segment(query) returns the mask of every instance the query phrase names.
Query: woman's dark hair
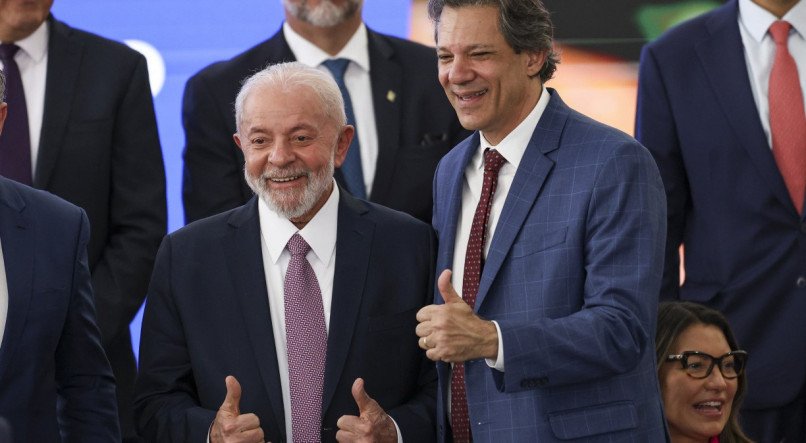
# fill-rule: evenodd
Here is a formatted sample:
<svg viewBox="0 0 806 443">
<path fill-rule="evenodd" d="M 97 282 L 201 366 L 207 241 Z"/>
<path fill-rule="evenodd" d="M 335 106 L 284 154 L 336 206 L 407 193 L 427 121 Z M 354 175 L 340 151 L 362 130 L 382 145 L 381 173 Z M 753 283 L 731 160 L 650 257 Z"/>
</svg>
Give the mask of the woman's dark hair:
<svg viewBox="0 0 806 443">
<path fill-rule="evenodd" d="M 690 302 L 662 302 L 659 306 L 655 344 L 658 370 L 666 363 L 667 356 L 675 352 L 672 348 L 680 334 L 693 325 L 715 326 L 721 330 L 727 341 L 731 350 L 739 350 L 738 344 L 726 318 L 720 312 L 702 305 Z M 739 424 L 739 410 L 746 391 L 746 375 L 743 371 L 738 378 L 737 391 L 732 403 L 731 412 L 725 427 L 719 436 L 720 443 L 749 443 L 753 442 L 743 432 Z"/>
</svg>

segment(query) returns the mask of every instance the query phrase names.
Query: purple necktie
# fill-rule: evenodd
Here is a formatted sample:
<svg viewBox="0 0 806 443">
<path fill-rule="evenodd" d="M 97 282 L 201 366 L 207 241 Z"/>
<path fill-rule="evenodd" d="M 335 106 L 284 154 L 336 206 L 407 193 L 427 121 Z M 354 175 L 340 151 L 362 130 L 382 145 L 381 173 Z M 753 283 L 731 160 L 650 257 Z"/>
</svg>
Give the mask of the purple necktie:
<svg viewBox="0 0 806 443">
<path fill-rule="evenodd" d="M 321 442 L 321 409 L 327 342 L 327 336 L 321 292 L 314 272 L 306 257 L 311 248 L 298 233 L 292 236 L 287 245 L 291 258 L 286 273 L 284 285 L 284 300 L 288 363 L 291 399 L 293 442 Z"/>
<path fill-rule="evenodd" d="M 0 55 L 6 80 L 6 102 L 8 106 L 7 117 L 0 136 L 0 175 L 27 185 L 32 185 L 32 172 L 29 127 L 25 96 L 19 68 L 13 57 L 20 48 L 13 44 L 0 44 Z"/>
</svg>

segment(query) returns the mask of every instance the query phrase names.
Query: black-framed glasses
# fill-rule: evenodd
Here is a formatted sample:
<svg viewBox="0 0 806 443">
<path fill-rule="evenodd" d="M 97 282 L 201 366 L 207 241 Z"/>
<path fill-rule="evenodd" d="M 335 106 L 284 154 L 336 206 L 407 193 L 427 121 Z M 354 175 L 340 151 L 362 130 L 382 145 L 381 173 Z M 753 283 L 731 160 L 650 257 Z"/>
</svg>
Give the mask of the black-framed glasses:
<svg viewBox="0 0 806 443">
<path fill-rule="evenodd" d="M 715 357 L 703 352 L 697 351 L 685 351 L 680 354 L 667 356 L 666 361 L 669 362 L 680 361 L 682 367 L 690 377 L 700 379 L 707 378 L 713 370 L 714 366 L 718 366 L 723 377 L 727 379 L 734 379 L 741 375 L 745 367 L 748 354 L 745 350 L 736 350 L 723 355 L 719 357 Z"/>
</svg>

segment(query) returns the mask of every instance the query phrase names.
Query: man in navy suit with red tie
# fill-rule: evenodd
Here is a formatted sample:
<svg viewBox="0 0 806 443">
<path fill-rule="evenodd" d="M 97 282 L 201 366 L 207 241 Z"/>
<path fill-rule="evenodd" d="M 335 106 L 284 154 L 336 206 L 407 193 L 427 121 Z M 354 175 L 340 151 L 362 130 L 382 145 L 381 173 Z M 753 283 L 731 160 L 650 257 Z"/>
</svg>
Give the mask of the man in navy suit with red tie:
<svg viewBox="0 0 806 443">
<path fill-rule="evenodd" d="M 644 48 L 640 66 L 636 137 L 651 151 L 658 164 L 665 185 L 668 205 L 668 229 L 662 298 L 696 301 L 722 311 L 728 318 L 742 347 L 751 353 L 747 368 L 748 388 L 741 415 L 744 428 L 756 442 L 801 441 L 806 433 L 806 323 L 802 319 L 806 306 L 806 119 L 803 112 L 806 76 L 806 2 L 798 0 L 732 0 L 713 11 L 678 26 Z M 680 286 L 680 245 L 684 248 L 685 282 Z"/>
</svg>

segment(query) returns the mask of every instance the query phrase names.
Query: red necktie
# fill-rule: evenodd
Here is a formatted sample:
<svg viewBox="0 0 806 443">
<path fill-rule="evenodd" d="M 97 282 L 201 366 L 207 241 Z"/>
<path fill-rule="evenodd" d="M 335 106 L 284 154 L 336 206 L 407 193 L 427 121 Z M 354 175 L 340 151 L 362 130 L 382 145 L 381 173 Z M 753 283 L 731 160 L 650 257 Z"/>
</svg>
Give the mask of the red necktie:
<svg viewBox="0 0 806 443">
<path fill-rule="evenodd" d="M 284 302 L 286 325 L 288 366 L 291 401 L 293 442 L 321 442 L 321 410 L 327 342 L 327 336 L 321 291 L 314 272 L 306 257 L 311 248 L 298 233 L 292 236 L 287 245 L 291 258 L 286 273 L 284 284 Z"/>
<path fill-rule="evenodd" d="M 772 151 L 791 198 L 799 214 L 803 213 L 804 199 L 806 195 L 806 116 L 804 109 L 803 93 L 801 89 L 796 64 L 787 47 L 788 34 L 791 26 L 788 22 L 779 20 L 770 25 L 769 32 L 776 45 L 775 58 L 770 76 L 769 87 L 770 128 L 772 136 Z"/>
<path fill-rule="evenodd" d="M 25 96 L 20 72 L 14 56 L 20 48 L 13 44 L 0 44 L 0 59 L 3 63 L 3 68 L 6 79 L 6 101 L 8 105 L 7 117 L 0 138 L 0 174 L 8 178 L 28 185 L 32 185 L 32 171 L 29 126 Z"/>
<path fill-rule="evenodd" d="M 473 219 L 465 257 L 462 292 L 463 300 L 474 308 L 480 282 L 480 278 L 484 260 L 483 253 L 487 235 L 487 225 L 492 204 L 492 200 L 497 184 L 499 170 L 507 160 L 496 151 L 488 148 L 484 153 L 484 173 L 481 194 Z M 458 443 L 469 442 L 471 438 L 470 426 L 465 384 L 464 363 L 454 363 L 451 380 L 451 424 L 454 441 Z"/>
</svg>

